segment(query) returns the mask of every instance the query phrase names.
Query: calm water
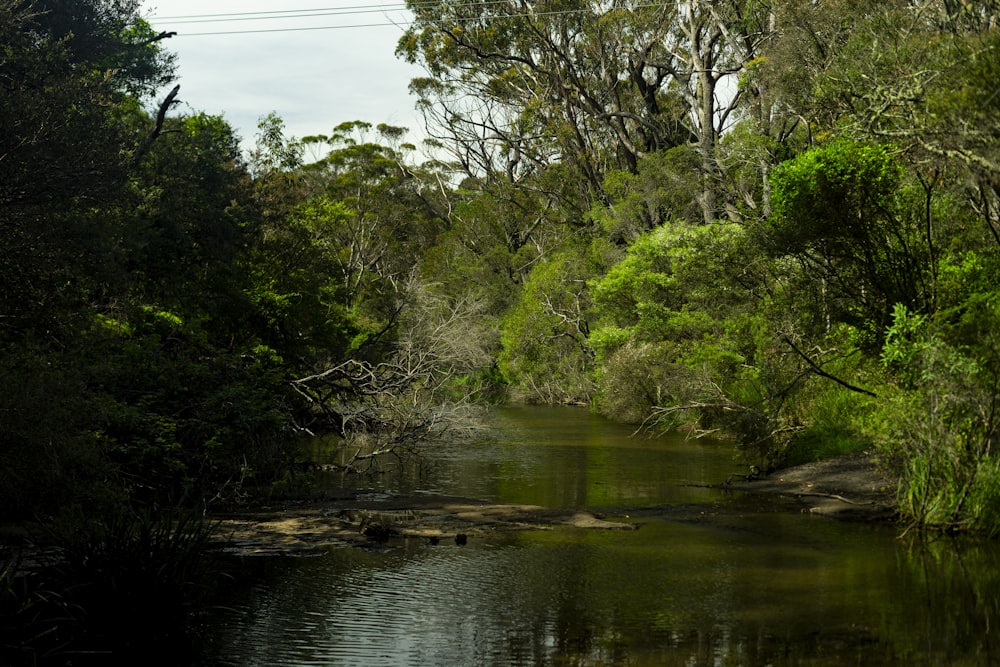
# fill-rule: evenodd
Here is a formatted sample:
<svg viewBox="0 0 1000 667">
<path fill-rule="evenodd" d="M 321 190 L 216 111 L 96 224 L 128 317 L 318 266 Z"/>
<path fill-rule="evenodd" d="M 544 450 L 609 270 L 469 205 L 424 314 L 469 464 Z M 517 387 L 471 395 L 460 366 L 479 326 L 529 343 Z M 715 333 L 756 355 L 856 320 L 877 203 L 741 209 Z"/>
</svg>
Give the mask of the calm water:
<svg viewBox="0 0 1000 667">
<path fill-rule="evenodd" d="M 1000 550 L 995 543 L 914 542 L 898 540 L 893 528 L 848 524 L 803 514 L 771 501 L 737 496 L 690 485 L 718 482 L 736 469 L 732 447 L 720 442 L 632 438 L 630 430 L 572 409 L 505 409 L 496 415 L 496 438 L 440 452 L 440 463 L 418 477 L 382 481 L 385 490 L 438 492 L 492 500 L 566 507 L 625 509 L 642 528 L 632 532 L 568 530 L 499 534 L 470 541 L 465 547 L 405 542 L 380 551 L 333 547 L 321 557 L 250 559 L 245 564 L 252 582 L 230 609 L 212 617 L 208 665 L 1000 665 Z"/>
</svg>

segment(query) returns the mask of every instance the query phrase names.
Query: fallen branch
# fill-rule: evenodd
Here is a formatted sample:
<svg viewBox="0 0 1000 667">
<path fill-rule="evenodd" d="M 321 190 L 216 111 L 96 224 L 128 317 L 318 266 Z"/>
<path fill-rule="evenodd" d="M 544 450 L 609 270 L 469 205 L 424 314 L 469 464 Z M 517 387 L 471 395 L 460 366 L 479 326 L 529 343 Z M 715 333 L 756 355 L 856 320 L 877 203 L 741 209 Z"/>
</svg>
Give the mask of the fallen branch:
<svg viewBox="0 0 1000 667">
<path fill-rule="evenodd" d="M 853 501 L 838 494 L 832 494 L 816 492 L 797 492 L 793 494 L 797 497 L 821 497 L 835 499 L 849 504 L 861 506 L 870 504 L 871 503 Z"/>
</svg>

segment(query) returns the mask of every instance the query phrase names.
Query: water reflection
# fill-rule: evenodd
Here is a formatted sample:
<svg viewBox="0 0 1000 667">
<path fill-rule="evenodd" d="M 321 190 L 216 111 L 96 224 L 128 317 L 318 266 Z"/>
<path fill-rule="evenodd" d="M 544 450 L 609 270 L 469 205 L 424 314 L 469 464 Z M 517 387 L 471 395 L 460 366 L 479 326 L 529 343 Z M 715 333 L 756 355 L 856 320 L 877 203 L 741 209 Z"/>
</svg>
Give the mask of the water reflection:
<svg viewBox="0 0 1000 667">
<path fill-rule="evenodd" d="M 692 665 L 993 664 L 998 657 L 995 628 L 1000 597 L 1000 564 L 995 544 L 902 543 L 891 528 L 850 524 L 774 509 L 756 499 L 708 496 L 708 490 L 683 487 L 684 481 L 714 480 L 731 466 L 732 455 L 722 443 L 636 442 L 625 429 L 595 422 L 589 417 L 543 414 L 538 426 L 527 416 L 507 413 L 515 437 L 455 456 L 434 480 L 435 489 L 498 500 L 593 507 L 631 504 L 642 528 L 631 532 L 564 530 L 491 535 L 468 544 L 429 546 L 415 539 L 382 552 L 335 548 L 313 559 L 262 559 L 248 562 L 254 581 L 231 613 L 218 615 L 209 652 L 211 664 L 250 665 Z"/>
<path fill-rule="evenodd" d="M 714 440 L 687 440 L 681 436 L 659 437 L 633 436 L 635 428 L 607 421 L 582 408 L 500 408 L 490 416 L 491 435 L 475 442 L 450 444 L 436 449 L 426 462 L 374 480 L 380 489 L 398 493 L 424 492 L 466 496 L 490 501 L 534 504 L 557 507 L 597 507 L 707 501 L 719 495 L 702 487 L 705 483 L 721 481 L 737 469 L 733 445 Z M 337 473 L 326 477 L 326 484 L 347 487 L 373 484 L 371 479 Z M 319 449 L 310 452 L 309 458 L 320 461 L 336 459 L 336 454 Z"/>
</svg>

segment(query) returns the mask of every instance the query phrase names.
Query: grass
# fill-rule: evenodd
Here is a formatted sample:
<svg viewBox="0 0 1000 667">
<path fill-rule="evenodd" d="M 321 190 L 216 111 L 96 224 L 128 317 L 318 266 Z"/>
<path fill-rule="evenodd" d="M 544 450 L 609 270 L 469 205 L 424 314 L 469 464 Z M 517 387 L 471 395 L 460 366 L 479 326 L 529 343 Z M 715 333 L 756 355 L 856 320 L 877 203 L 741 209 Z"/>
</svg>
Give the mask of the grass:
<svg viewBox="0 0 1000 667">
<path fill-rule="evenodd" d="M 198 513 L 121 508 L 97 519 L 76 511 L 37 531 L 35 542 L 46 547 L 30 566 L 19 558 L 10 559 L 0 572 L 0 665 L 184 664 L 192 660 L 198 616 L 207 609 L 221 572 L 209 549 L 216 527 Z"/>
</svg>

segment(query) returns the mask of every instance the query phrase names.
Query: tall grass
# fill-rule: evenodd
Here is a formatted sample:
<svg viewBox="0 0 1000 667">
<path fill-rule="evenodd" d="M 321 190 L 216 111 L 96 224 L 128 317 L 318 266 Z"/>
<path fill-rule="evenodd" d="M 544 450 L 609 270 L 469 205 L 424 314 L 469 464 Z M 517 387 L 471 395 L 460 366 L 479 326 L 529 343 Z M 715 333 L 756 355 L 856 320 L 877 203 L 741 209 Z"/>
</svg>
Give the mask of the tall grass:
<svg viewBox="0 0 1000 667">
<path fill-rule="evenodd" d="M 1000 369 L 973 356 L 969 349 L 953 346 L 938 338 L 929 337 L 908 361 L 915 380 L 886 392 L 880 411 L 881 417 L 872 427 L 874 438 L 878 442 L 882 459 L 895 466 L 900 474 L 899 500 L 901 513 L 911 528 L 932 528 L 950 531 L 974 531 L 995 535 L 1000 533 L 1000 465 L 996 445 L 1000 437 L 1000 415 L 997 389 L 1000 385 Z"/>
<path fill-rule="evenodd" d="M 57 592 L 40 587 L 36 577 L 30 576 L 25 570 L 20 554 L 8 556 L 0 565 L 0 665 L 35 665 L 48 657 L 59 653 L 65 643 L 59 633 L 60 625 L 68 620 L 66 612 L 68 605 L 64 597 Z"/>
<path fill-rule="evenodd" d="M 3 643 L 0 664 L 185 664 L 194 650 L 193 633 L 199 613 L 204 612 L 221 571 L 208 550 L 216 528 L 198 513 L 123 507 L 98 518 L 87 516 L 78 509 L 36 532 L 35 542 L 46 547 L 30 568 L 9 563 L 0 574 L 0 612 L 5 622 L 0 635 Z"/>
</svg>

